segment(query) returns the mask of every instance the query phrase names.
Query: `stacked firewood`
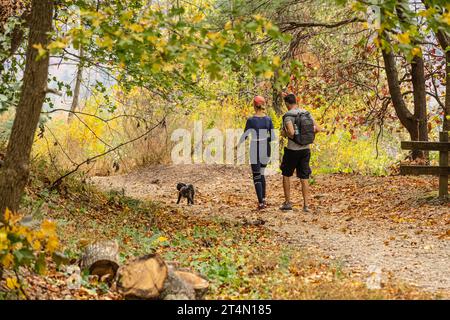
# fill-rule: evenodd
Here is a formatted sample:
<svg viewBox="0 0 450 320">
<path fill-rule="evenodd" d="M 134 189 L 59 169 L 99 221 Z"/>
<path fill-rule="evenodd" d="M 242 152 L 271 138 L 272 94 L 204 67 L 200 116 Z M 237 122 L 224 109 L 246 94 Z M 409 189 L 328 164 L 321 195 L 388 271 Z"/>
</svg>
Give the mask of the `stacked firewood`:
<svg viewBox="0 0 450 320">
<path fill-rule="evenodd" d="M 120 267 L 119 260 L 119 247 L 117 241 L 102 241 L 91 244 L 86 247 L 80 263 L 81 269 L 88 269 L 90 274 L 97 276 L 102 281 L 109 283 L 113 290 L 117 290 L 125 299 L 153 299 L 176 300 L 188 300 L 203 299 L 209 287 L 209 282 L 205 277 L 188 269 L 178 268 L 177 262 L 166 262 L 157 254 L 149 254 L 130 261 Z"/>
</svg>

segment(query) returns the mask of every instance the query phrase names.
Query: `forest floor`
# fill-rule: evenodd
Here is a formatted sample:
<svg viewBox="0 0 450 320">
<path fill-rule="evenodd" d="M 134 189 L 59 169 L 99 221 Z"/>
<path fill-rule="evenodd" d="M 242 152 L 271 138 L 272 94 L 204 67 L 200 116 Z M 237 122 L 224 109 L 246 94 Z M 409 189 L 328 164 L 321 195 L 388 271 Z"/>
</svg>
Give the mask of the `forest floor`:
<svg viewBox="0 0 450 320">
<path fill-rule="evenodd" d="M 437 179 L 430 177 L 406 177 L 400 176 L 378 177 L 344 174 L 335 174 L 315 176 L 311 185 L 313 213 L 302 213 L 300 186 L 298 180 L 293 178 L 292 195 L 295 209 L 291 212 L 283 212 L 278 209 L 283 200 L 283 194 L 280 174 L 267 175 L 269 208 L 261 211 L 256 210 L 255 195 L 249 169 L 243 166 L 209 165 L 178 165 L 143 168 L 129 174 L 91 178 L 94 184 L 104 190 L 124 190 L 126 196 L 159 202 L 170 209 L 181 211 L 190 218 L 212 220 L 218 218 L 241 224 L 264 220 L 264 226 L 273 231 L 279 247 L 292 246 L 332 265 L 342 267 L 356 277 L 364 278 L 370 265 L 382 268 L 384 282 L 392 279 L 446 297 L 450 297 L 450 203 L 441 203 L 436 199 Z M 194 183 L 196 191 L 196 204 L 189 206 L 184 202 L 176 206 L 177 195 L 176 186 L 177 182 Z"/>
</svg>

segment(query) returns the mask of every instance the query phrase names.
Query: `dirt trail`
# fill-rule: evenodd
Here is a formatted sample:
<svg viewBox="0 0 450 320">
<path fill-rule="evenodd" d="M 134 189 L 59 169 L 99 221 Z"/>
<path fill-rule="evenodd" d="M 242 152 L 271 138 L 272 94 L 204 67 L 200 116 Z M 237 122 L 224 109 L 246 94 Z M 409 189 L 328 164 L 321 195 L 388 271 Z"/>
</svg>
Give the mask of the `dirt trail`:
<svg viewBox="0 0 450 320">
<path fill-rule="evenodd" d="M 190 213 L 210 217 L 218 216 L 241 221 L 245 219 L 250 221 L 260 218 L 266 221 L 265 225 L 280 234 L 280 246 L 284 241 L 299 246 L 322 258 L 341 264 L 353 272 L 364 275 L 370 265 L 381 266 L 384 276 L 393 277 L 409 284 L 416 285 L 431 291 L 442 291 L 448 298 L 450 290 L 450 203 L 439 204 L 432 196 L 437 188 L 437 179 L 417 177 L 368 177 L 356 175 L 329 175 L 317 176 L 312 187 L 312 215 L 301 212 L 299 182 L 293 179 L 294 212 L 287 213 L 277 210 L 283 199 L 280 175 L 268 175 L 268 197 L 271 207 L 262 211 L 255 210 L 256 202 L 250 171 L 245 167 L 218 165 L 187 165 L 182 166 L 159 166 L 143 169 L 127 175 L 92 178 L 92 182 L 103 189 L 125 190 L 127 195 L 139 198 L 156 200 L 171 206 L 175 206 L 177 194 L 175 187 L 177 182 L 194 183 L 197 192 L 196 204 L 190 207 L 184 202 L 178 206 Z"/>
</svg>

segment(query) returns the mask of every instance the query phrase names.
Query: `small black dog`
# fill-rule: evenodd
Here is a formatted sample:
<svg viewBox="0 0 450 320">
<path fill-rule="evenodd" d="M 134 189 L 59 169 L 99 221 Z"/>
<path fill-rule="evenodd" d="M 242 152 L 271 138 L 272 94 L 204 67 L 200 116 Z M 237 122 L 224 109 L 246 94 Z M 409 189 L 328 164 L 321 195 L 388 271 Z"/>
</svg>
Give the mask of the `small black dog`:
<svg viewBox="0 0 450 320">
<path fill-rule="evenodd" d="M 178 183 L 177 186 L 177 190 L 179 191 L 177 204 L 179 204 L 180 201 L 182 197 L 183 197 L 187 198 L 188 204 L 194 204 L 194 198 L 195 192 L 194 187 L 192 184 Z"/>
</svg>

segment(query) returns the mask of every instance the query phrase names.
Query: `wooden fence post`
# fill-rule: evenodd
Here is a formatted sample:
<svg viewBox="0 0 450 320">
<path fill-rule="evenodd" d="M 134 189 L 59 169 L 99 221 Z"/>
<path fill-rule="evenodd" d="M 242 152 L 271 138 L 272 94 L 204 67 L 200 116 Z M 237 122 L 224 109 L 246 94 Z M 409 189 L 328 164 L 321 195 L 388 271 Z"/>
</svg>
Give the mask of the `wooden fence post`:
<svg viewBox="0 0 450 320">
<path fill-rule="evenodd" d="M 448 197 L 448 172 L 444 173 L 443 171 L 439 176 L 439 196 L 440 198 L 444 198 Z M 439 166 L 442 167 L 448 167 L 449 163 L 449 153 L 450 152 L 441 150 L 439 153 Z M 439 133 L 440 142 L 448 142 L 449 140 L 448 133 L 447 131 L 443 131 Z"/>
</svg>

